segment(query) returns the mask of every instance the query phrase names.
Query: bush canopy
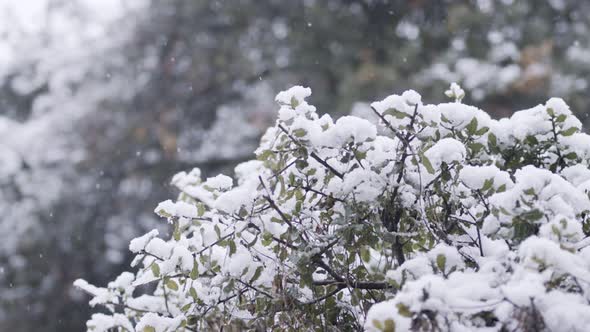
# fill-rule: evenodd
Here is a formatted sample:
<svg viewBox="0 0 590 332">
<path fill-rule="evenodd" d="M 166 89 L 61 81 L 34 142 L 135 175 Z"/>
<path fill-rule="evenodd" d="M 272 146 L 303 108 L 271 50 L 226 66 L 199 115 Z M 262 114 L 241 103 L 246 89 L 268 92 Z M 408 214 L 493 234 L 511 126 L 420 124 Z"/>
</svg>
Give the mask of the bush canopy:
<svg viewBox="0 0 590 332">
<path fill-rule="evenodd" d="M 87 324 L 89 331 L 111 330 L 155 332 L 212 329 L 260 330 L 471 331 L 584 331 L 590 324 L 590 196 L 590 136 L 581 132 L 581 124 L 563 100 L 556 98 L 496 121 L 482 110 L 462 103 L 465 92 L 454 83 L 446 93 L 452 102 L 433 105 L 423 103 L 419 94 L 412 90 L 372 103 L 366 119 L 347 115 L 335 121 L 328 115 L 319 115 L 306 101 L 312 90 L 296 86 L 275 96 L 280 107 L 276 124 L 267 130 L 253 160 L 237 165 L 234 179 L 223 174 L 202 181 L 199 169 L 174 175 L 171 183 L 181 191 L 176 201 L 161 202 L 154 211 L 169 222 L 172 235 L 161 238 L 156 229 L 132 241 L 129 248 L 136 256 L 132 263 L 137 272 L 125 272 L 102 289 L 79 279 L 75 284 L 93 296 L 89 304 L 103 306 L 103 313 L 95 313 Z"/>
</svg>

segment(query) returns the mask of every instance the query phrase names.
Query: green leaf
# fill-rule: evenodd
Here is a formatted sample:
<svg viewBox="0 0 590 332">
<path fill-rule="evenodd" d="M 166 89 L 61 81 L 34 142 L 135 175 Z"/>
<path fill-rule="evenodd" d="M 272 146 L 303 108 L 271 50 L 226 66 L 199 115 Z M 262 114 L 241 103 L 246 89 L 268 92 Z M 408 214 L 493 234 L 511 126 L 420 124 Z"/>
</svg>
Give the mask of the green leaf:
<svg viewBox="0 0 590 332">
<path fill-rule="evenodd" d="M 158 264 L 154 262 L 155 263 L 152 263 L 150 267 L 152 272 L 155 277 L 160 277 L 160 269 Z"/>
<path fill-rule="evenodd" d="M 291 106 L 294 110 L 298 105 L 299 107 L 299 102 L 295 97 L 294 95 L 291 99 Z"/>
<path fill-rule="evenodd" d="M 535 209 L 522 214 L 524 215 L 521 215 L 526 219 L 530 221 L 536 221 L 541 219 L 545 216 L 544 215 L 540 210 L 536 209 Z"/>
<path fill-rule="evenodd" d="M 241 218 L 243 218 L 247 217 L 249 213 L 247 209 L 243 206 L 242 206 L 239 211 L 238 214 Z"/>
<path fill-rule="evenodd" d="M 496 192 L 499 193 L 506 191 L 507 187 L 506 189 L 506 184 L 504 184 L 500 185 L 497 189 Z"/>
<path fill-rule="evenodd" d="M 360 254 L 361 258 L 365 263 L 369 263 L 371 259 L 370 251 L 367 246 L 363 246 L 362 248 L 361 246 Z"/>
<path fill-rule="evenodd" d="M 271 158 L 270 157 L 274 155 L 274 152 L 271 150 L 265 150 L 257 156 L 257 159 L 261 161 L 267 161 Z"/>
<path fill-rule="evenodd" d="M 283 248 L 281 248 L 279 254 L 279 258 L 281 261 L 285 261 L 289 255 L 289 252 Z"/>
<path fill-rule="evenodd" d="M 559 238 L 561 237 L 561 233 L 557 226 L 553 225 L 551 227 L 553 233 Z"/>
<path fill-rule="evenodd" d="M 568 224 L 567 220 L 565 219 L 561 219 L 559 222 L 562 227 L 562 228 L 566 229 Z"/>
<path fill-rule="evenodd" d="M 495 135 L 495 134 L 490 132 L 488 135 L 488 144 L 490 147 L 494 147 L 497 146 L 497 139 Z"/>
<path fill-rule="evenodd" d="M 160 210 L 156 212 L 159 216 L 167 218 L 173 217 L 163 209 L 160 209 Z"/>
<path fill-rule="evenodd" d="M 231 293 L 235 286 L 235 282 L 234 279 L 230 279 L 230 280 L 224 288 L 223 286 L 223 292 L 226 293 Z"/>
<path fill-rule="evenodd" d="M 293 131 L 294 136 L 297 137 L 302 137 L 306 136 L 307 132 L 305 129 L 299 128 Z"/>
<path fill-rule="evenodd" d="M 384 327 L 383 332 L 395 332 L 395 323 L 393 319 L 388 319 L 384 321 Z"/>
<path fill-rule="evenodd" d="M 534 188 L 529 188 L 523 191 L 523 193 L 527 195 L 531 196 L 535 195 L 535 191 Z"/>
<path fill-rule="evenodd" d="M 473 154 L 478 154 L 485 146 L 482 144 L 477 142 L 473 142 L 473 143 L 468 144 L 468 147 L 472 150 Z"/>
<path fill-rule="evenodd" d="M 482 136 L 483 135 L 489 131 L 489 127 L 484 127 L 480 128 L 480 129 L 476 131 L 476 135 Z"/>
<path fill-rule="evenodd" d="M 410 115 L 404 112 L 391 108 L 384 112 L 384 115 L 391 115 L 398 119 L 403 119 L 407 117 L 410 117 Z"/>
<path fill-rule="evenodd" d="M 367 152 L 366 151 L 364 152 L 356 150 L 354 153 L 356 159 L 360 160 L 364 160 L 366 157 L 367 156 Z"/>
<path fill-rule="evenodd" d="M 575 152 L 571 152 L 567 154 L 563 158 L 570 159 L 574 160 L 578 158 L 578 156 Z"/>
<path fill-rule="evenodd" d="M 180 241 L 181 235 L 180 229 L 178 221 L 176 221 L 175 220 L 174 225 L 173 237 L 175 241 Z"/>
<path fill-rule="evenodd" d="M 484 191 L 486 191 L 492 188 L 494 181 L 493 177 L 485 180 L 482 189 Z"/>
<path fill-rule="evenodd" d="M 263 232 L 262 240 L 261 242 L 264 247 L 268 246 L 272 243 L 273 239 L 272 233 L 266 232 L 264 234 Z"/>
<path fill-rule="evenodd" d="M 176 291 L 178 290 L 178 285 L 174 280 L 170 279 L 169 278 L 166 282 L 166 286 L 170 289 Z"/>
<path fill-rule="evenodd" d="M 307 160 L 299 159 L 300 160 L 296 160 L 295 165 L 298 170 L 302 170 L 306 168 L 309 164 L 308 164 Z"/>
<path fill-rule="evenodd" d="M 214 225 L 214 230 L 219 240 L 221 237 L 221 233 L 220 229 L 218 225 Z"/>
<path fill-rule="evenodd" d="M 513 221 L 514 234 L 513 237 L 516 240 L 522 240 L 529 237 L 537 231 L 537 229 L 534 225 L 524 221 L 519 221 L 515 222 Z"/>
<path fill-rule="evenodd" d="M 578 132 L 578 128 L 574 127 L 572 127 L 566 130 L 561 131 L 560 134 L 565 137 L 570 136 L 577 132 Z"/>
<path fill-rule="evenodd" d="M 150 326 L 145 326 L 143 330 L 143 332 L 156 332 L 156 329 L 154 327 Z"/>
<path fill-rule="evenodd" d="M 374 327 L 379 330 L 383 330 L 383 324 L 381 323 L 382 322 L 376 319 L 372 319 L 374 320 L 372 322 Z"/>
<path fill-rule="evenodd" d="M 228 243 L 229 247 L 229 254 L 230 258 L 233 254 L 235 254 L 237 250 L 236 245 L 234 241 L 230 240 Z"/>
<path fill-rule="evenodd" d="M 192 280 L 196 280 L 198 278 L 199 274 L 197 261 L 195 259 L 193 266 L 193 267 L 190 273 L 190 277 Z"/>
<path fill-rule="evenodd" d="M 555 121 L 559 123 L 563 122 L 567 119 L 567 115 L 566 114 L 562 114 L 558 116 Z"/>
<path fill-rule="evenodd" d="M 468 134 L 472 135 L 476 134 L 478 122 L 476 117 L 474 117 L 466 127 Z"/>
<path fill-rule="evenodd" d="M 182 312 L 186 312 L 190 309 L 192 304 L 191 303 L 187 303 L 189 304 L 184 305 L 181 309 Z"/>
<path fill-rule="evenodd" d="M 388 283 L 396 289 L 400 289 L 401 287 L 398 283 L 398 282 L 392 279 L 390 279 L 389 278 Z"/>
<path fill-rule="evenodd" d="M 402 303 L 398 303 L 396 306 L 398 310 L 398 312 L 401 316 L 410 318 L 411 317 L 413 316 L 412 312 L 410 311 L 409 307 Z"/>
<path fill-rule="evenodd" d="M 190 296 L 196 301 L 198 299 L 198 295 L 194 287 L 191 287 L 189 291 Z"/>
<path fill-rule="evenodd" d="M 525 141 L 528 145 L 533 146 L 538 145 L 539 143 L 538 139 L 533 135 L 528 135 L 525 139 Z"/>
<path fill-rule="evenodd" d="M 430 161 L 424 154 L 425 153 L 421 153 L 421 155 L 420 155 L 422 163 L 430 175 L 435 173 L 435 171 Z"/>
<path fill-rule="evenodd" d="M 247 265 L 242 271 L 240 275 L 240 276 L 244 276 L 247 272 L 248 274 L 249 268 Z"/>
<path fill-rule="evenodd" d="M 263 270 L 263 266 L 258 266 L 255 271 L 255 272 L 253 276 L 250 280 L 250 283 L 252 283 L 254 282 L 260 277 Z"/>
<path fill-rule="evenodd" d="M 197 206 L 197 212 L 198 216 L 203 216 L 205 212 L 205 208 L 204 204 L 200 203 L 198 203 Z"/>
<path fill-rule="evenodd" d="M 511 215 L 511 213 L 503 207 L 501 205 L 500 210 L 501 212 L 506 215 Z"/>
<path fill-rule="evenodd" d="M 295 214 L 299 214 L 302 208 L 302 201 L 300 200 L 298 200 L 295 205 L 295 210 L 294 208 Z"/>
<path fill-rule="evenodd" d="M 555 116 L 555 111 L 551 108 L 547 108 L 546 112 L 552 117 Z"/>
<path fill-rule="evenodd" d="M 438 254 L 436 258 L 436 264 L 438 268 L 441 272 L 444 272 L 445 270 L 446 260 L 446 256 L 442 255 L 444 254 Z"/>
</svg>

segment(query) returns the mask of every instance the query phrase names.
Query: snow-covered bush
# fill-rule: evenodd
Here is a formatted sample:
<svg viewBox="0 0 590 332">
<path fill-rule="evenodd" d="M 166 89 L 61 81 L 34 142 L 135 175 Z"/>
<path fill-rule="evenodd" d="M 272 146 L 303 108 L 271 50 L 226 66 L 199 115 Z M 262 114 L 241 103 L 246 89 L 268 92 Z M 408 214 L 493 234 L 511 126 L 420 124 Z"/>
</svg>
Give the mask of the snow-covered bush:
<svg viewBox="0 0 590 332">
<path fill-rule="evenodd" d="M 433 105 L 423 104 L 420 95 L 411 90 L 371 104 L 379 123 L 347 115 L 335 121 L 328 115 L 321 116 L 305 100 L 312 92 L 300 86 L 277 94 L 279 109 L 277 124 L 266 132 L 253 160 L 237 166 L 235 179 L 222 175 L 202 180 L 198 169 L 177 174 L 171 182 L 182 192 L 176 201 L 163 201 L 154 211 L 170 223 L 173 236 L 165 241 L 155 230 L 130 242 L 136 273 L 125 272 L 102 289 L 78 279 L 76 285 L 93 296 L 90 305 L 102 305 L 109 313 L 95 313 L 87 324 L 89 330 L 164 331 L 218 329 L 223 326 L 236 329 L 413 331 L 584 331 L 590 324 L 590 198 L 590 136 L 581 133 L 581 123 L 560 98 L 499 120 L 491 119 L 483 110 L 460 103 L 465 92 L 455 84 L 446 93 L 454 102 Z"/>
</svg>

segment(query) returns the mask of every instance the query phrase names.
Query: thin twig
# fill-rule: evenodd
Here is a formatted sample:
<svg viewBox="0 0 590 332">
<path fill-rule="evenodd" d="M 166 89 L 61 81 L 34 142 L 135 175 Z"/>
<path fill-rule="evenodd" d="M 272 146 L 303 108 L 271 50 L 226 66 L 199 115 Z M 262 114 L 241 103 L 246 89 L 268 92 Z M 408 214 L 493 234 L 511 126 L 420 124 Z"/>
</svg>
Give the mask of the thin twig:
<svg viewBox="0 0 590 332">
<path fill-rule="evenodd" d="M 317 286 L 322 286 L 341 285 L 352 288 L 357 289 L 370 290 L 368 289 L 380 290 L 391 289 L 395 287 L 385 282 L 363 282 L 348 280 L 349 281 L 326 280 L 322 280 L 320 281 L 314 281 L 313 284 Z"/>
<path fill-rule="evenodd" d="M 343 289 L 346 288 L 345 285 L 337 285 L 335 290 L 332 291 L 318 298 L 307 302 L 303 302 L 302 304 L 307 305 L 312 305 L 322 301 L 329 298 L 329 297 L 333 296 L 339 292 Z"/>
<path fill-rule="evenodd" d="M 310 154 L 310 158 L 311 157 L 330 171 L 335 175 L 341 179 L 343 179 L 343 174 L 330 165 L 326 161 L 319 157 L 316 153 L 312 151 Z M 280 124 L 278 124 L 279 129 L 285 133 L 293 142 L 299 146 L 304 147 L 304 145 L 295 138 Z"/>
</svg>

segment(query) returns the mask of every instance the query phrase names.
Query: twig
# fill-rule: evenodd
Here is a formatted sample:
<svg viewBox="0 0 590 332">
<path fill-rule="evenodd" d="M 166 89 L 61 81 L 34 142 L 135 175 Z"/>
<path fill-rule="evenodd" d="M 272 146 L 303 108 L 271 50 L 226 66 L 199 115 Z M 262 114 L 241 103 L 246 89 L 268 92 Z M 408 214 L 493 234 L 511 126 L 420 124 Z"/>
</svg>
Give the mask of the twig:
<svg viewBox="0 0 590 332">
<path fill-rule="evenodd" d="M 345 285 L 337 285 L 335 290 L 332 291 L 318 298 L 307 302 L 303 302 L 302 304 L 306 305 L 310 305 L 315 304 L 324 300 L 332 296 L 333 296 L 339 292 L 343 289 L 346 288 Z"/>
<path fill-rule="evenodd" d="M 292 221 L 287 218 L 287 217 L 280 209 L 275 202 L 270 196 L 270 192 L 266 186 L 261 176 L 259 176 L 259 180 L 262 186 L 265 190 L 267 193 L 267 195 L 263 195 L 263 198 L 268 202 L 272 209 L 274 209 L 280 216 L 283 220 L 289 227 L 293 227 Z"/>
<path fill-rule="evenodd" d="M 395 288 L 393 286 L 385 282 L 362 282 L 347 280 L 349 281 L 325 280 L 320 281 L 314 281 L 313 284 L 317 286 L 322 286 L 341 285 L 352 288 L 357 289 L 370 290 L 374 289 L 375 290 L 382 290 Z"/>
<path fill-rule="evenodd" d="M 205 247 L 193 255 L 194 256 L 200 255 L 200 254 L 216 245 L 230 237 L 234 235 L 235 233 L 235 231 L 232 232 L 222 237 L 216 241 L 209 245 Z"/>
<path fill-rule="evenodd" d="M 400 134 L 398 130 L 395 129 L 391 123 L 387 120 L 386 120 L 384 116 L 380 113 L 372 106 L 371 107 L 371 108 L 373 111 L 386 125 L 394 134 L 395 136 L 403 142 L 405 141 L 405 138 Z"/>
<path fill-rule="evenodd" d="M 237 281 L 247 287 L 268 297 L 272 299 L 274 299 L 274 297 L 272 295 L 265 291 L 259 289 L 254 286 L 239 279 L 234 279 Z"/>
<path fill-rule="evenodd" d="M 330 165 L 326 161 L 319 157 L 316 153 L 312 151 L 310 154 L 310 158 L 311 157 L 330 171 L 335 175 L 341 179 L 343 179 L 343 174 L 334 168 Z M 280 124 L 278 124 L 279 129 L 285 133 L 293 142 L 299 146 L 304 147 L 302 143 L 300 142 L 295 138 Z"/>
</svg>

